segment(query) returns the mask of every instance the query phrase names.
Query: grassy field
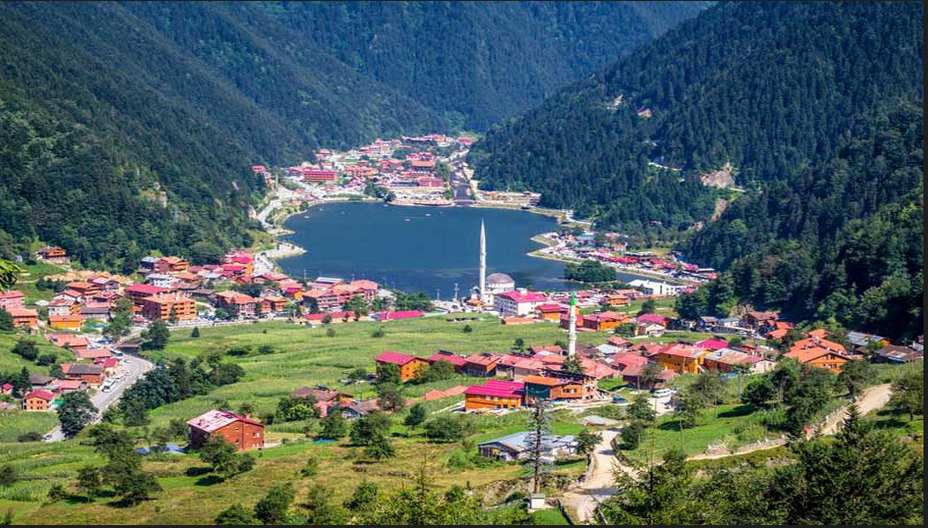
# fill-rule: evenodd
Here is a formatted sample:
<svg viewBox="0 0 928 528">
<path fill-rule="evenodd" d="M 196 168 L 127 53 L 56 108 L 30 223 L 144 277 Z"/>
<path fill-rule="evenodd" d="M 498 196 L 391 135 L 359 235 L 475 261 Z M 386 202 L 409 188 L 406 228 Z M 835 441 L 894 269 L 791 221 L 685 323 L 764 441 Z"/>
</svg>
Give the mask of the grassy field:
<svg viewBox="0 0 928 528">
<path fill-rule="evenodd" d="M 35 282 L 46 276 L 64 273 L 65 269 L 55 265 L 42 262 L 22 266 L 27 272 L 18 276 L 18 281 L 13 288 L 25 293 L 25 303 L 32 304 L 39 300 L 49 300 L 54 296 L 54 291 L 50 290 L 40 290 L 35 287 Z"/>
<path fill-rule="evenodd" d="M 55 483 L 70 484 L 81 465 L 102 463 L 78 438 L 54 445 L 38 443 L 0 443 L 0 459 L 13 465 L 22 480 L 0 491 L 0 513 L 12 508 L 15 522 L 118 524 L 129 523 L 210 524 L 217 513 L 235 501 L 250 507 L 274 485 L 291 480 L 298 491 L 297 504 L 310 485 L 320 482 L 332 487 L 335 500 L 342 501 L 362 479 L 376 483 L 384 490 L 402 486 L 423 464 L 437 486 L 466 485 L 474 488 L 524 477 L 527 471 L 520 465 L 485 461 L 475 463 L 476 443 L 526 429 L 528 413 L 473 417 L 478 430 L 466 448 L 461 443 L 439 444 L 425 440 L 420 429 L 409 429 L 400 423 L 406 411 L 400 411 L 391 432 L 398 455 L 393 459 L 376 463 L 361 460 L 359 448 L 348 446 L 347 442 L 315 443 L 303 433 L 317 425 L 313 421 L 276 424 L 268 427 L 268 441 L 285 443 L 257 453 L 258 463 L 254 470 L 225 481 L 202 475 L 198 469 L 204 466 L 195 455 L 147 459 L 144 469 L 155 472 L 164 491 L 156 493 L 153 500 L 132 508 L 114 507 L 106 496 L 86 503 L 82 497 L 50 503 L 45 500 L 48 489 Z M 339 381 L 351 370 L 361 366 L 373 372 L 373 357 L 386 350 L 429 356 L 440 348 L 460 353 L 508 350 L 516 338 L 522 337 L 527 345 L 549 345 L 567 335 L 555 325 L 504 326 L 491 316 L 469 323 L 473 331 L 465 334 L 462 324 L 436 317 L 386 323 L 353 323 L 333 325 L 336 335 L 328 338 L 325 328 L 310 329 L 280 322 L 201 329 L 201 338 L 189 338 L 189 330 L 173 334 L 169 346 L 159 357 L 189 359 L 209 350 L 225 351 L 232 347 L 273 346 L 275 353 L 226 358 L 241 364 L 249 372 L 242 382 L 154 410 L 149 428 L 134 428 L 134 434 L 144 437 L 147 431 L 174 418 L 189 419 L 222 401 L 234 409 L 246 401 L 255 405 L 259 414 L 273 412 L 280 397 L 303 385 L 325 384 L 358 395 L 373 392 L 367 384 L 344 386 Z M 575 434 L 582 429 L 579 416 L 559 410 L 552 420 L 557 434 Z M 460 378 L 408 387 L 406 397 L 415 397 L 433 389 L 473 383 L 473 378 Z M 586 468 L 584 460 L 558 465 L 555 473 L 577 476 Z M 319 459 L 319 473 L 313 478 L 302 478 L 298 473 L 310 457 Z M 607 335 L 586 332 L 579 335 L 580 343 L 601 344 Z M 433 412 L 462 399 L 458 397 L 426 403 Z M 386 336 L 374 339 L 371 333 L 382 326 Z M 16 434 L 4 435 L 3 440 L 15 439 Z"/>
<path fill-rule="evenodd" d="M 56 426 L 58 423 L 57 414 L 50 412 L 28 412 L 20 410 L 4 410 L 0 412 L 0 443 L 16 442 L 18 437 L 22 434 L 32 432 L 39 433 L 43 435 Z"/>
</svg>

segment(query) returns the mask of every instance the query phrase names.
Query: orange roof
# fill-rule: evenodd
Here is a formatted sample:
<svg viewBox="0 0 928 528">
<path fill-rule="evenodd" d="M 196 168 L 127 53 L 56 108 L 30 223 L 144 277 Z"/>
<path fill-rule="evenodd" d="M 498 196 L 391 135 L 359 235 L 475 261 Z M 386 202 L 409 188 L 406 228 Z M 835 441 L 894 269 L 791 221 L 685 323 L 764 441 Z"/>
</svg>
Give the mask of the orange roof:
<svg viewBox="0 0 928 528">
<path fill-rule="evenodd" d="M 846 360 L 851 360 L 846 354 L 827 349 L 820 347 L 807 348 L 807 349 L 791 351 L 784 355 L 786 357 L 794 359 L 801 363 L 807 363 L 830 354 L 840 357 Z"/>
<path fill-rule="evenodd" d="M 552 387 L 564 385 L 571 383 L 568 381 L 559 379 L 534 375 L 525 376 L 522 380 L 525 383 L 527 383 Z"/>
<path fill-rule="evenodd" d="M 49 322 L 78 322 L 83 321 L 83 316 L 79 315 L 54 315 L 49 317 Z"/>
</svg>

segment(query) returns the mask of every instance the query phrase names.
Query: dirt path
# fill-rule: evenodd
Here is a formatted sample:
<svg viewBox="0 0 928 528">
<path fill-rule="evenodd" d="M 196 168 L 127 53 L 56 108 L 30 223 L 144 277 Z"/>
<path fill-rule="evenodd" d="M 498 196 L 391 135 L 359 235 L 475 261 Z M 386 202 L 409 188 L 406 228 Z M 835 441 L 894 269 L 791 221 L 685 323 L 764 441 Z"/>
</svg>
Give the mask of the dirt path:
<svg viewBox="0 0 928 528">
<path fill-rule="evenodd" d="M 892 394 L 891 389 L 891 384 L 883 384 L 868 388 L 857 398 L 856 403 L 861 415 L 864 416 L 873 411 L 881 408 L 887 404 Z M 822 434 L 827 435 L 835 434 L 843 423 L 847 416 L 847 407 L 840 412 L 835 414 L 822 428 Z"/>
<path fill-rule="evenodd" d="M 602 441 L 597 446 L 591 458 L 591 463 L 587 471 L 584 481 L 563 495 L 562 502 L 577 514 L 575 521 L 580 522 L 594 521 L 594 512 L 598 504 L 615 494 L 613 470 L 632 471 L 631 468 L 621 465 L 614 455 L 611 442 L 619 433 L 619 429 L 610 429 L 602 432 Z"/>
</svg>

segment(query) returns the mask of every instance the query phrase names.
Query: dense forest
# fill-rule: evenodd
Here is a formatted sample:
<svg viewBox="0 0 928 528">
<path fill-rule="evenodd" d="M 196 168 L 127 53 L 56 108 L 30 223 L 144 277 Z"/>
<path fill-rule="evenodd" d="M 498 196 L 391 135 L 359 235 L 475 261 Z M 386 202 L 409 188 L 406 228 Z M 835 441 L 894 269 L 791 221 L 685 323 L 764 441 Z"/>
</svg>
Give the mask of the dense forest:
<svg viewBox="0 0 928 528">
<path fill-rule="evenodd" d="M 337 2 L 261 2 L 270 13 L 312 44 L 324 48 L 350 66 L 443 113 L 452 123 L 474 130 L 484 130 L 497 121 L 533 107 L 561 87 L 637 47 L 705 8 L 708 2 Z"/>
<path fill-rule="evenodd" d="M 711 264 L 729 268 L 719 281 L 681 300 L 688 318 L 719 313 L 731 298 L 760 307 L 780 308 L 797 318 L 835 319 L 839 323 L 893 337 L 917 335 L 923 331 L 923 104 L 897 100 L 856 126 L 832 159 L 798 169 L 786 182 L 776 182 L 759 194 L 736 201 L 719 219 L 685 245 L 688 253 Z"/>
<path fill-rule="evenodd" d="M 736 183 L 751 190 L 789 177 L 798 167 L 830 158 L 854 125 L 862 120 L 874 106 L 901 96 L 920 102 L 923 92 L 923 6 L 916 3 L 837 3 L 813 2 L 753 3 L 720 3 L 611 65 L 553 96 L 538 108 L 495 129 L 473 149 L 470 159 L 484 188 L 540 191 L 543 205 L 574 208 L 608 226 L 634 233 L 659 221 L 663 227 L 690 228 L 694 220 L 709 220 L 717 192 L 703 187 L 698 176 L 729 162 L 734 166 Z"/>
</svg>

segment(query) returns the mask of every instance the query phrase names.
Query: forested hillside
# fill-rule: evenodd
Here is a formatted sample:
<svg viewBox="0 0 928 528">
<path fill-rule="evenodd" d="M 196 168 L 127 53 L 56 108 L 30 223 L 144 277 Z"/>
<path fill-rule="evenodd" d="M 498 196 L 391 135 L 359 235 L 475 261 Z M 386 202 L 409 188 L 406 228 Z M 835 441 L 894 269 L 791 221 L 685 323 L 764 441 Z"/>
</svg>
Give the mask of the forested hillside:
<svg viewBox="0 0 928 528">
<path fill-rule="evenodd" d="M 788 182 L 773 183 L 757 195 L 737 201 L 724 215 L 686 245 L 685 250 L 716 265 L 730 267 L 719 281 L 681 300 L 682 314 L 690 318 L 725 312 L 735 300 L 762 308 L 777 308 L 796 318 L 834 319 L 840 323 L 891 337 L 919 335 L 923 330 L 923 115 L 922 102 L 894 101 L 854 128 L 832 159 L 797 170 Z"/>
<path fill-rule="evenodd" d="M 485 189 L 539 190 L 544 205 L 575 208 L 581 213 L 594 214 L 601 223 L 635 233 L 655 220 L 680 229 L 689 227 L 693 220 L 707 219 L 713 193 L 702 188 L 697 175 L 731 161 L 736 170 L 736 183 L 754 189 L 789 178 L 799 167 L 829 159 L 853 127 L 878 105 L 902 96 L 920 102 L 923 92 L 923 5 L 916 3 L 830 3 L 818 2 L 740 3 L 719 4 L 601 71 L 555 95 L 542 106 L 489 133 L 473 150 L 470 158 Z M 658 173 L 651 161 L 675 169 Z"/>
<path fill-rule="evenodd" d="M 214 253 L 221 247 L 249 244 L 247 211 L 263 184 L 249 170 L 255 161 L 281 163 L 303 159 L 321 145 L 345 147 L 384 134 L 445 129 L 444 119 L 386 86 L 362 76 L 320 50 L 298 44 L 298 38 L 252 5 L 201 3 L 6 3 L 0 4 L 0 196 L 0 256 L 20 255 L 35 238 L 64 246 L 80 263 L 107 268 L 131 267 L 151 249 L 191 256 Z"/>
<path fill-rule="evenodd" d="M 703 9 L 710 2 L 262 2 L 269 12 L 311 43 L 325 48 L 351 67 L 385 83 L 424 104 L 442 112 L 458 124 L 481 131 L 501 119 L 529 109 L 566 84 L 632 50 Z"/>
</svg>

